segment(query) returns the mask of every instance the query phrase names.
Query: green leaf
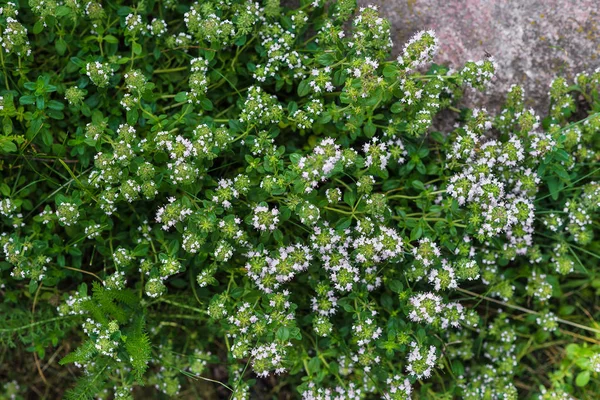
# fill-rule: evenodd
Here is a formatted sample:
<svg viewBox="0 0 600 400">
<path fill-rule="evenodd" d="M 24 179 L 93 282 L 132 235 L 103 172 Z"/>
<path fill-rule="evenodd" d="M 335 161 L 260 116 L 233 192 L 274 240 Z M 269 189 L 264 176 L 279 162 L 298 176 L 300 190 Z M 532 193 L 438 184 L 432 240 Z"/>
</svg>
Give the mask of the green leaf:
<svg viewBox="0 0 600 400">
<path fill-rule="evenodd" d="M 308 372 L 312 374 L 316 374 L 320 369 L 321 362 L 319 358 L 317 357 L 313 357 L 308 363 Z"/>
<path fill-rule="evenodd" d="M 214 59 L 215 55 L 216 55 L 216 51 L 210 50 L 206 50 L 205 49 L 204 54 L 205 59 L 209 61 L 209 62 Z"/>
<path fill-rule="evenodd" d="M 423 231 L 421 224 L 419 224 L 412 230 L 410 236 L 410 240 L 413 241 L 420 239 L 422 235 Z"/>
<path fill-rule="evenodd" d="M 356 195 L 355 191 L 351 190 L 346 190 L 344 193 L 343 197 L 343 201 L 347 204 L 352 207 L 355 204 L 356 200 Z"/>
<path fill-rule="evenodd" d="M 70 13 L 71 15 L 71 8 L 67 6 L 63 6 L 61 5 L 56 8 L 54 16 L 59 17 L 68 16 Z"/>
<path fill-rule="evenodd" d="M 71 57 L 70 61 L 77 66 L 81 68 L 86 66 L 86 62 L 77 57 Z"/>
<path fill-rule="evenodd" d="M 42 20 L 38 20 L 34 25 L 32 32 L 35 34 L 37 34 L 41 33 L 44 28 L 43 22 Z"/>
<path fill-rule="evenodd" d="M 563 185 L 562 182 L 555 178 L 549 178 L 547 181 L 548 188 L 551 196 L 553 200 L 557 200 Z"/>
<path fill-rule="evenodd" d="M 9 116 L 5 116 L 3 119 L 2 124 L 2 130 L 4 134 L 9 135 L 13 132 L 13 124 L 11 119 Z"/>
<path fill-rule="evenodd" d="M 37 280 L 33 280 L 33 278 L 29 283 L 29 293 L 31 294 L 35 293 L 38 288 L 39 285 Z"/>
<path fill-rule="evenodd" d="M 0 194 L 1 194 L 6 197 L 10 196 L 10 188 L 6 183 L 2 183 L 1 185 L 0 183 Z"/>
<path fill-rule="evenodd" d="M 35 103 L 36 101 L 36 97 L 32 95 L 24 95 L 19 98 L 19 101 L 21 105 L 30 105 Z"/>
<path fill-rule="evenodd" d="M 273 236 L 276 241 L 280 243 L 282 243 L 284 237 L 282 231 L 278 229 L 277 229 L 273 232 Z"/>
<path fill-rule="evenodd" d="M 207 98 L 205 98 L 201 100 L 201 106 L 205 111 L 209 111 L 213 110 L 213 105 L 211 101 Z"/>
<path fill-rule="evenodd" d="M 374 136 L 376 132 L 376 128 L 374 124 L 370 121 L 364 125 L 363 130 L 365 134 L 368 138 L 370 138 Z"/>
<path fill-rule="evenodd" d="M 351 225 L 352 221 L 352 218 L 346 217 L 342 218 L 341 218 L 336 225 L 336 229 L 341 230 L 347 229 Z"/>
<path fill-rule="evenodd" d="M 112 35 L 107 35 L 103 37 L 103 40 L 109 43 L 114 44 L 118 44 L 119 42 L 118 38 Z"/>
<path fill-rule="evenodd" d="M 294 153 L 289 156 L 290 161 L 293 165 L 297 165 L 300 161 L 302 157 L 302 155 L 298 153 Z"/>
<path fill-rule="evenodd" d="M 403 102 L 402 104 L 399 100 L 398 102 L 396 102 L 390 107 L 390 111 L 393 113 L 399 113 L 403 111 L 404 107 Z"/>
<path fill-rule="evenodd" d="M 0 136 L 0 147 L 4 153 L 9 153 L 16 152 L 17 150 L 17 146 L 8 138 Z"/>
<path fill-rule="evenodd" d="M 554 157 L 559 161 L 564 162 L 568 162 L 570 159 L 571 158 L 569 154 L 563 149 L 557 149 L 554 153 Z"/>
<path fill-rule="evenodd" d="M 64 109 L 64 105 L 63 103 L 56 100 L 49 100 L 47 107 L 51 109 L 60 111 Z"/>
<path fill-rule="evenodd" d="M 187 96 L 186 92 L 180 92 L 175 95 L 174 100 L 177 102 L 183 102 L 187 101 Z"/>
<path fill-rule="evenodd" d="M 67 44 L 65 40 L 61 38 L 55 42 L 55 48 L 58 54 L 61 56 L 65 54 L 67 48 Z"/>
<path fill-rule="evenodd" d="M 43 143 L 48 146 L 51 146 L 53 143 L 53 136 L 49 129 L 44 129 L 41 133 L 40 135 Z"/>
<path fill-rule="evenodd" d="M 298 105 L 295 101 L 291 101 L 290 103 L 289 101 L 287 108 L 290 115 L 297 111 L 298 109 Z"/>
<path fill-rule="evenodd" d="M 309 94 L 310 90 L 309 80 L 305 79 L 300 82 L 297 89 L 297 92 L 300 97 L 303 97 Z"/>
<path fill-rule="evenodd" d="M 135 42 L 132 45 L 132 50 L 135 55 L 140 55 L 142 52 L 142 47 L 139 43 Z"/>
<path fill-rule="evenodd" d="M 397 75 L 398 73 L 398 68 L 396 65 L 392 64 L 388 64 L 384 67 L 383 71 L 383 75 L 386 77 L 393 77 Z"/>
<path fill-rule="evenodd" d="M 277 339 L 284 342 L 288 340 L 290 335 L 290 332 L 288 328 L 286 327 L 280 327 L 277 331 L 276 335 Z"/>
<path fill-rule="evenodd" d="M 234 43 L 236 46 L 240 47 L 246 44 L 247 38 L 247 36 L 245 35 L 241 35 L 243 36 L 238 37 Z"/>
<path fill-rule="evenodd" d="M 47 111 L 47 115 L 51 118 L 56 120 L 60 120 L 64 119 L 64 115 L 62 111 L 52 110 L 53 109 L 48 109 Z"/>
<path fill-rule="evenodd" d="M 333 85 L 338 86 L 344 85 L 343 84 L 347 77 L 347 73 L 346 73 L 345 69 L 338 69 L 338 70 L 334 72 L 333 79 Z"/>
<path fill-rule="evenodd" d="M 392 280 L 388 285 L 389 289 L 396 293 L 399 293 L 403 291 L 404 289 L 403 284 L 401 281 L 397 280 Z"/>
<path fill-rule="evenodd" d="M 323 53 L 317 57 L 317 62 L 320 64 L 324 66 L 328 66 L 334 63 L 335 59 L 335 58 L 334 54 L 330 53 Z"/>
<path fill-rule="evenodd" d="M 231 289 L 231 290 L 229 294 L 233 299 L 238 299 L 242 297 L 245 291 L 243 287 L 238 287 Z"/>
<path fill-rule="evenodd" d="M 139 117 L 139 113 L 137 109 L 132 109 L 128 111 L 127 111 L 126 115 L 127 119 L 127 123 L 130 125 L 135 125 L 137 122 Z"/>
<path fill-rule="evenodd" d="M 446 138 L 441 132 L 435 131 L 430 133 L 430 135 L 432 139 L 439 143 L 445 143 L 446 139 Z"/>
<path fill-rule="evenodd" d="M 413 180 L 412 182 L 412 186 L 416 189 L 420 190 L 421 191 L 425 191 L 426 189 L 424 185 L 421 181 L 417 180 Z"/>
<path fill-rule="evenodd" d="M 589 383 L 590 379 L 590 371 L 582 371 L 577 375 L 576 380 L 575 382 L 578 387 L 583 387 L 587 385 Z"/>
</svg>

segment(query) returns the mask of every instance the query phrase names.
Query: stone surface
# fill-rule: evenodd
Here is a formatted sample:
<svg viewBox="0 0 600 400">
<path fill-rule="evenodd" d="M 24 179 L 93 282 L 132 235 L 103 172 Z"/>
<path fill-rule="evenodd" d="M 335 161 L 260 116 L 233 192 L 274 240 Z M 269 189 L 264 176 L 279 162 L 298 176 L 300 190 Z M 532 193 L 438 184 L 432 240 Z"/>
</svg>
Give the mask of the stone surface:
<svg viewBox="0 0 600 400">
<path fill-rule="evenodd" d="M 465 61 L 483 59 L 487 52 L 494 56 L 499 67 L 493 84 L 484 96 L 477 95 L 469 102 L 495 110 L 502 104 L 505 92 L 514 82 L 525 87 L 527 103 L 545 115 L 548 105 L 548 87 L 553 78 L 560 75 L 572 80 L 577 73 L 589 71 L 600 67 L 600 0 L 358 0 L 360 5 L 374 4 L 378 6 L 382 15 L 391 21 L 396 54 L 402 49 L 403 43 L 418 30 L 433 29 L 440 39 L 440 50 L 436 58 L 437 63 L 460 67 Z"/>
</svg>

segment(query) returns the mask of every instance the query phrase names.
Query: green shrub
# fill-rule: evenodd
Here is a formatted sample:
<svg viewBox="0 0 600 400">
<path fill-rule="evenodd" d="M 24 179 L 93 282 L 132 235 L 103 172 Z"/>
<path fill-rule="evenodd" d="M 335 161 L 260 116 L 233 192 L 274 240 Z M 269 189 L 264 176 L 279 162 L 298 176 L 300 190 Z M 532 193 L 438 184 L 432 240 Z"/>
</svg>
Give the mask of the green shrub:
<svg viewBox="0 0 600 400">
<path fill-rule="evenodd" d="M 497 67 L 490 57 L 454 70 L 431 63 L 439 44 L 433 32 L 418 32 L 391 61 L 390 25 L 372 6 L 355 10 L 354 0 L 304 1 L 298 9 L 287 9 L 274 0 L 259 2 L 237 0 L 186 2 L 145 0 L 132 7 L 125 2 L 29 0 L 0 7 L 1 115 L 0 156 L 0 294 L 0 336 L 4 398 L 184 398 L 439 399 L 593 398 L 599 388 L 600 359 L 598 305 L 600 242 L 595 240 L 600 203 L 599 98 L 600 72 L 579 75 L 572 85 L 559 78 L 550 87 L 551 107 L 545 119 L 525 107 L 523 89 L 513 86 L 500 114 L 460 106 L 464 91 L 486 89 Z M 442 120 L 457 123 L 451 131 L 436 131 Z"/>
</svg>

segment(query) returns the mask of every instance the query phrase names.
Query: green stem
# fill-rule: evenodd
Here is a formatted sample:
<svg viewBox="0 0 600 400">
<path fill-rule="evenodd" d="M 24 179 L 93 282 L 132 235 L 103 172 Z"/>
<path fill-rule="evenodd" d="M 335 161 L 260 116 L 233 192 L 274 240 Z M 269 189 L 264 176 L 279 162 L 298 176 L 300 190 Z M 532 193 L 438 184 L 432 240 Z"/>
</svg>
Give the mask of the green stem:
<svg viewBox="0 0 600 400">
<path fill-rule="evenodd" d="M 166 299 L 160 299 L 160 301 L 178 307 L 191 310 L 202 314 L 206 314 L 208 313 L 204 310 L 191 306 Z"/>
<path fill-rule="evenodd" d="M 57 317 L 40 321 L 39 321 L 25 325 L 15 328 L 6 328 L 0 329 L 0 332 L 14 332 L 30 328 L 34 326 L 40 325 L 56 321 L 67 319 L 70 317 L 68 316 L 64 316 L 62 317 Z"/>
<path fill-rule="evenodd" d="M 157 74 L 168 73 L 183 71 L 187 70 L 189 68 L 186 66 L 182 66 L 184 67 L 169 68 L 165 69 L 157 69 L 153 71 L 153 74 Z"/>
<path fill-rule="evenodd" d="M 328 207 L 326 205 L 325 209 L 333 211 L 339 213 L 349 215 L 354 215 L 354 212 L 346 211 L 337 208 L 329 207 Z"/>
<path fill-rule="evenodd" d="M 6 90 L 10 90 L 9 85 L 8 78 L 5 65 L 4 58 L 4 51 L 1 47 L 0 49 L 0 59 L 3 71 L 6 89 Z"/>
<path fill-rule="evenodd" d="M 539 315 L 540 313 L 523 307 L 511 304 L 485 296 L 479 294 L 462 288 L 457 288 L 456 290 L 463 293 L 483 299 L 487 301 L 502 305 L 506 307 L 514 309 L 530 314 L 535 315 Z M 584 330 L 600 334 L 600 330 L 560 318 L 556 318 L 558 322 L 578 328 Z"/>
</svg>

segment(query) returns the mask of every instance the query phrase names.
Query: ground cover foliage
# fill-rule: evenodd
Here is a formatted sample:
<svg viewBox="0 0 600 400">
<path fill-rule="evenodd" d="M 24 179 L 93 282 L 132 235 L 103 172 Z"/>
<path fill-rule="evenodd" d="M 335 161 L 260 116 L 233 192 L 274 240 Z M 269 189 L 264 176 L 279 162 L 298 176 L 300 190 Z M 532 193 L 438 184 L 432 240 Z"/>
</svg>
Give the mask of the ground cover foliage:
<svg viewBox="0 0 600 400">
<path fill-rule="evenodd" d="M 432 63 L 439 42 L 433 31 L 418 32 L 408 43 L 392 43 L 389 23 L 372 7 L 357 9 L 354 1 L 303 1 L 295 8 L 282 7 L 278 0 L 140 1 L 29 0 L 3 3 L 0 12 L 0 120 L 0 291 L 0 398 L 128 399 L 132 398 L 475 399 L 594 399 L 600 371 L 600 332 L 598 303 L 600 243 L 596 239 L 600 201 L 599 133 L 600 129 L 599 71 L 579 74 L 573 82 L 558 77 L 548 90 L 552 105 L 545 116 L 527 108 L 522 88 L 513 85 L 499 114 L 461 105 L 464 92 L 490 90 L 496 65 L 489 55 L 453 70 Z M 453 127 L 439 132 L 440 121 L 451 121 Z"/>
</svg>

